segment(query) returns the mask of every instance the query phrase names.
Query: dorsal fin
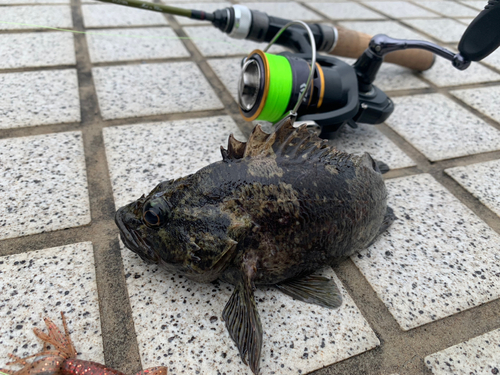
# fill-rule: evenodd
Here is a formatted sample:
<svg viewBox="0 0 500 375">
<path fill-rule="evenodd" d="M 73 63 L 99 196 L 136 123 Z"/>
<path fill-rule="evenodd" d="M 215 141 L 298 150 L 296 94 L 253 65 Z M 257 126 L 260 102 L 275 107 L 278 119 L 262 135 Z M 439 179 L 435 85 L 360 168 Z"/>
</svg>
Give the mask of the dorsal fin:
<svg viewBox="0 0 500 375">
<path fill-rule="evenodd" d="M 224 161 L 228 161 L 238 159 L 250 157 L 275 155 L 285 157 L 290 160 L 300 158 L 305 160 L 314 155 L 318 157 L 326 156 L 328 154 L 334 154 L 337 152 L 334 148 L 329 146 L 327 141 L 321 139 L 315 135 L 309 132 L 305 124 L 295 128 L 293 127 L 294 119 L 288 116 L 276 124 L 274 132 L 270 134 L 265 133 L 260 125 L 255 126 L 247 142 L 241 142 L 236 140 L 231 133 L 228 142 L 228 147 L 227 151 L 221 147 L 222 156 Z"/>
<path fill-rule="evenodd" d="M 230 134 L 228 141 L 228 146 L 227 150 L 225 149 L 221 146 L 221 153 L 224 161 L 239 159 L 243 157 L 245 150 L 246 143 L 244 142 L 238 141 L 238 140 L 234 138 L 233 134 Z"/>
</svg>

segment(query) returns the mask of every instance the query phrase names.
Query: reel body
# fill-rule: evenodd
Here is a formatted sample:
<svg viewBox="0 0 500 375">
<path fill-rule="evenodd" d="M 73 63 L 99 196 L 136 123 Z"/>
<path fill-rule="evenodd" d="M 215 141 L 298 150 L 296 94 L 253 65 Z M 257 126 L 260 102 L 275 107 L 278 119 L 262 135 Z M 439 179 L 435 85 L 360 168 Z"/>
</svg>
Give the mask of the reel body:
<svg viewBox="0 0 500 375">
<path fill-rule="evenodd" d="M 317 55 L 311 84 L 308 89 L 306 83 L 311 70 L 311 54 L 284 52 L 274 55 L 256 49 L 244 59 L 240 76 L 238 95 L 241 116 L 247 121 L 260 120 L 274 122 L 278 121 L 292 109 L 305 89 L 306 91 L 297 111 L 297 121 L 315 121 L 322 129 L 321 137 L 331 137 L 345 123 L 356 126 L 354 120 L 375 125 L 382 122 L 392 113 L 394 107 L 391 101 L 384 92 L 374 86 L 369 92 L 360 93 L 358 89 L 358 78 L 352 66 L 333 56 Z"/>
</svg>

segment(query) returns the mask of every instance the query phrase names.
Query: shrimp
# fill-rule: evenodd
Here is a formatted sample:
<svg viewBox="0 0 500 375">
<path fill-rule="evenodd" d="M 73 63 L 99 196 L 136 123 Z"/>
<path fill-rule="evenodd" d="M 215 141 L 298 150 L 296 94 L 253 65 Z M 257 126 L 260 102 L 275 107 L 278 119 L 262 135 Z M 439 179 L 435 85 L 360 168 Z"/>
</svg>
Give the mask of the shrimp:
<svg viewBox="0 0 500 375">
<path fill-rule="evenodd" d="M 45 318 L 44 320 L 48 330 L 48 335 L 35 327 L 33 333 L 45 343 L 44 348 L 38 353 L 22 358 L 12 354 L 8 354 L 13 360 L 5 365 L 19 365 L 23 366 L 20 370 L 0 369 L 0 373 L 8 375 L 127 375 L 119 371 L 95 362 L 77 359 L 77 353 L 71 340 L 63 312 L 61 312 L 64 334 L 59 329 L 51 319 Z M 167 367 L 159 366 L 146 369 L 134 375 L 167 375 Z M 46 346 L 51 345 L 55 348 L 50 351 Z M 32 362 L 26 362 L 28 358 L 35 358 Z"/>
</svg>

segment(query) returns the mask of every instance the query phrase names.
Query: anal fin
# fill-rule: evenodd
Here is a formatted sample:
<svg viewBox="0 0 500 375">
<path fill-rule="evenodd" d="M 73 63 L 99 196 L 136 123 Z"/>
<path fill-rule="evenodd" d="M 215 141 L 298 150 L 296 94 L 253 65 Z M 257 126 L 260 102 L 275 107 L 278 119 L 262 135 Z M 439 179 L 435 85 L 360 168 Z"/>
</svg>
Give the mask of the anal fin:
<svg viewBox="0 0 500 375">
<path fill-rule="evenodd" d="M 254 296 L 252 283 L 249 277 L 243 276 L 236 283 L 234 291 L 224 309 L 222 315 L 231 338 L 236 342 L 242 361 L 249 366 L 254 374 L 258 374 L 263 337 L 263 333 L 259 315 L 257 310 Z M 248 364 L 245 358 L 248 356 Z"/>
<path fill-rule="evenodd" d="M 316 304 L 323 307 L 332 308 L 337 308 L 341 306 L 342 302 L 340 291 L 333 280 L 321 276 L 313 275 L 292 279 L 276 284 L 276 287 L 284 293 L 296 299 L 307 303 Z"/>
</svg>

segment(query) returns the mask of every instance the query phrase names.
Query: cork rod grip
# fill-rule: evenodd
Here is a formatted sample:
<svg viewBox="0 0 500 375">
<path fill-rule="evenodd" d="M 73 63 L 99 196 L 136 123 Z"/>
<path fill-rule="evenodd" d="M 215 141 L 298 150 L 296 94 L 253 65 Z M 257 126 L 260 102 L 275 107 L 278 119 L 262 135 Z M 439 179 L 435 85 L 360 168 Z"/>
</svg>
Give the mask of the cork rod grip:
<svg viewBox="0 0 500 375">
<path fill-rule="evenodd" d="M 367 47 L 372 37 L 370 35 L 352 30 L 347 29 L 337 26 L 338 34 L 338 41 L 336 47 L 330 53 L 334 55 L 346 57 L 357 58 L 362 54 Z M 409 49 L 390 53 L 385 56 L 384 61 L 397 64 L 418 71 L 424 71 L 430 68 L 434 61 L 434 55 L 428 51 L 416 49 Z"/>
</svg>

